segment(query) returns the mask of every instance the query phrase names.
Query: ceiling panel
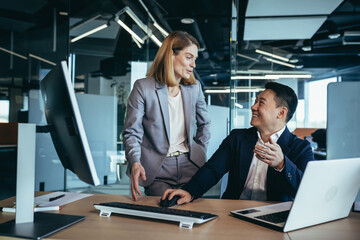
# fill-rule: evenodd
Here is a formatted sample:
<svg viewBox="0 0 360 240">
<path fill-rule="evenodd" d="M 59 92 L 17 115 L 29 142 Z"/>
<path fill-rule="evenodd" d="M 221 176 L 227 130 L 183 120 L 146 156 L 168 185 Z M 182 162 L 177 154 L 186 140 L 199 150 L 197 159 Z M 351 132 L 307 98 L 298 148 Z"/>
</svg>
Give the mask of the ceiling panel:
<svg viewBox="0 0 360 240">
<path fill-rule="evenodd" d="M 12 19 L 0 17 L 0 29 L 17 32 L 23 32 L 36 25 L 34 24 L 36 23 L 25 22 L 27 21 L 21 21 L 16 19 Z"/>
<path fill-rule="evenodd" d="M 110 21 L 110 26 L 95 33 L 88 36 L 86 37 L 88 38 L 92 38 L 111 39 L 115 39 L 118 33 L 120 27 L 119 23 L 118 25 L 115 21 Z M 78 36 L 89 31 L 109 22 L 106 20 L 94 20 L 75 29 L 70 31 L 70 36 L 73 37 Z M 81 19 L 77 19 L 71 18 L 70 25 L 72 26 Z"/>
<path fill-rule="evenodd" d="M 271 18 L 254 18 L 246 19 L 245 23 L 244 34 L 244 40 L 281 40 L 304 39 L 310 39 L 314 34 L 326 20 L 326 16 L 320 16 L 316 17 L 293 17 Z"/>
<path fill-rule="evenodd" d="M 284 16 L 307 15 L 328 15 L 334 11 L 344 0 L 249 0 L 246 12 L 246 17 L 267 16 Z"/>
<path fill-rule="evenodd" d="M 48 1 L 42 0 L 10 0 L 12 1 L 6 0 L 0 0 L 0 9 L 8 10 L 25 13 L 28 14 L 34 14 L 37 12 L 47 4 L 48 4 Z"/>
</svg>

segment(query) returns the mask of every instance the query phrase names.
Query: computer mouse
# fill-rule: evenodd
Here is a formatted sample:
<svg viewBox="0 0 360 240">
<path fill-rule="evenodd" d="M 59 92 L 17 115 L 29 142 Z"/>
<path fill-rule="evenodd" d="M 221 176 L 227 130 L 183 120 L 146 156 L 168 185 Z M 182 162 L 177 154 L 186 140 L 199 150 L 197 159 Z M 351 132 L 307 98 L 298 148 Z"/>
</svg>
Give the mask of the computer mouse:
<svg viewBox="0 0 360 240">
<path fill-rule="evenodd" d="M 177 205 L 178 205 L 177 202 L 181 197 L 177 195 L 176 195 L 170 200 L 167 198 L 163 200 L 160 201 L 159 205 L 162 207 L 171 207 Z"/>
</svg>

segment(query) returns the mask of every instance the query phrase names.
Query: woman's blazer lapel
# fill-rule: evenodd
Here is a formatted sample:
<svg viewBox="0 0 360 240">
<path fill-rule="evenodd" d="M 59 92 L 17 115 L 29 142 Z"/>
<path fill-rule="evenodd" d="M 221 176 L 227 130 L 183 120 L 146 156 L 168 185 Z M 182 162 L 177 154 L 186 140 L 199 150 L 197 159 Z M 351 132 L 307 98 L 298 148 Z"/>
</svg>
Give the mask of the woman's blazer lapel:
<svg viewBox="0 0 360 240">
<path fill-rule="evenodd" d="M 170 144 L 170 132 L 169 113 L 168 105 L 167 92 L 167 88 L 159 82 L 157 81 L 155 81 L 155 85 L 156 91 L 155 89 L 158 98 L 162 115 L 163 120 L 165 127 L 167 139 Z"/>
</svg>

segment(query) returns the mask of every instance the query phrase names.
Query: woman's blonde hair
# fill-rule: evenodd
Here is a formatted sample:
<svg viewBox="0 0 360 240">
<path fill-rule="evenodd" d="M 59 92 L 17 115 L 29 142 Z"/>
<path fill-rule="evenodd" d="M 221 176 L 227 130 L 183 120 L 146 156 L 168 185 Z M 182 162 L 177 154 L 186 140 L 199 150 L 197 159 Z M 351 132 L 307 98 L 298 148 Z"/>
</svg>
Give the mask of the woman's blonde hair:
<svg viewBox="0 0 360 240">
<path fill-rule="evenodd" d="M 158 81 L 165 85 L 170 86 L 177 86 L 178 84 L 175 79 L 173 62 L 172 57 L 173 53 L 177 54 L 180 51 L 189 46 L 193 44 L 199 49 L 200 45 L 195 38 L 186 32 L 182 31 L 174 31 L 166 37 L 164 41 L 158 51 L 152 64 L 147 73 L 147 77 L 154 77 Z M 196 84 L 195 76 L 191 74 L 189 79 L 181 79 L 182 83 L 186 85 Z"/>
</svg>

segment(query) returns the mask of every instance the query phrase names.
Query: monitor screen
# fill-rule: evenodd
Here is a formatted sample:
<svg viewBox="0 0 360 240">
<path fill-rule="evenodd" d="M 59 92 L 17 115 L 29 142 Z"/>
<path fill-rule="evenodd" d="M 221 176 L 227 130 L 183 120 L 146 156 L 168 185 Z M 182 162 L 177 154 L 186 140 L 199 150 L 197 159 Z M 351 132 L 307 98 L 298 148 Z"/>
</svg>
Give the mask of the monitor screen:
<svg viewBox="0 0 360 240">
<path fill-rule="evenodd" d="M 41 82 L 41 91 L 45 106 L 45 114 L 47 122 L 49 126 L 51 136 L 57 153 L 64 168 L 68 169 L 77 175 L 79 179 L 87 183 L 95 186 L 100 184 L 96 171 L 81 117 L 78 105 L 70 78 L 70 74 L 68 70 L 66 61 L 63 61 L 49 72 Z"/>
</svg>

